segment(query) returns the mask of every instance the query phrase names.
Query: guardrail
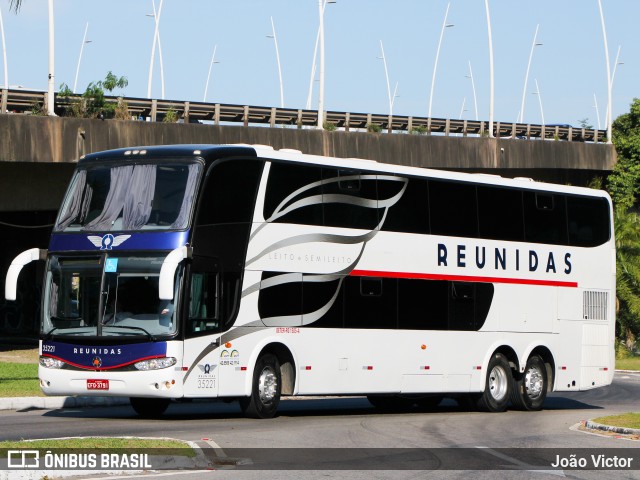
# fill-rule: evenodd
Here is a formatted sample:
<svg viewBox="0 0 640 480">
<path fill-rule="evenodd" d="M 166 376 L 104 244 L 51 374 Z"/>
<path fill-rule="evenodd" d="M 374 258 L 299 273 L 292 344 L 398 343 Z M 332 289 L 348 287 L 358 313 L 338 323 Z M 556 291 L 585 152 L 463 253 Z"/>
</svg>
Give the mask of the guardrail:
<svg viewBox="0 0 640 480">
<path fill-rule="evenodd" d="M 312 110 L 185 101 L 124 97 L 133 119 L 144 118 L 153 121 L 162 120 L 169 110 L 175 110 L 185 123 L 205 121 L 210 121 L 217 125 L 222 122 L 241 123 L 245 126 L 254 125 L 313 127 L 317 125 L 317 110 Z M 388 132 L 429 134 L 434 133 L 446 135 L 458 134 L 463 136 L 474 135 L 483 136 L 488 135 L 489 121 L 480 121 L 362 113 L 327 111 L 325 117 L 326 121 L 345 131 L 373 128 Z M 545 139 L 587 142 L 606 142 L 606 130 L 578 128 L 567 125 L 545 125 L 504 122 L 493 122 L 493 136 L 504 138 Z M 47 103 L 47 92 L 17 89 L 2 89 L 0 100 L 0 112 L 17 113 L 29 113 Z M 56 95 L 55 102 L 55 112 L 63 116 L 72 103 L 80 100 L 82 95 L 63 97 Z M 118 97 L 108 96 L 105 101 L 115 104 L 118 102 Z"/>
</svg>

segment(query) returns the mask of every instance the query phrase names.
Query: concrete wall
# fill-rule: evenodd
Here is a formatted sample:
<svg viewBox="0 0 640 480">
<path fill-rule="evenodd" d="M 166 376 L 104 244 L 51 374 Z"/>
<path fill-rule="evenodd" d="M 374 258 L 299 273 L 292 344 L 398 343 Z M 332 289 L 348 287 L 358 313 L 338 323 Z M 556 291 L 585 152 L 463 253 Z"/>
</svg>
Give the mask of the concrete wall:
<svg viewBox="0 0 640 480">
<path fill-rule="evenodd" d="M 0 114 L 0 161 L 23 162 L 73 162 L 83 154 L 108 149 L 133 146 L 183 143 L 241 143 L 270 145 L 276 148 L 288 148 L 300 150 L 304 153 L 341 157 L 357 157 L 398 164 L 449 169 L 564 169 L 611 170 L 615 162 L 615 151 L 611 145 L 547 140 L 494 139 L 471 137 L 455 137 L 359 132 L 330 132 L 292 128 L 221 126 L 194 124 L 173 124 L 112 120 L 95 120 Z"/>
</svg>

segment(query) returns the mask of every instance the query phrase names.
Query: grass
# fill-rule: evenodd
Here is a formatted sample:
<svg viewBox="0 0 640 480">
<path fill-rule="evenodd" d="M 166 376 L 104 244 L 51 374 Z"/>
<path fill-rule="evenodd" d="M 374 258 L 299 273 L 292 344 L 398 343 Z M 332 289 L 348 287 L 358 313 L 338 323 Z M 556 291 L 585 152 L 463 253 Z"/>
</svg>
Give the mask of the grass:
<svg viewBox="0 0 640 480">
<path fill-rule="evenodd" d="M 640 429 L 640 413 L 626 413 L 626 414 L 607 416 L 597 418 L 593 419 L 594 422 L 606 425 L 627 428 Z"/>
<path fill-rule="evenodd" d="M 625 370 L 640 370 L 640 357 L 630 357 L 624 358 L 616 359 L 616 369 Z"/>
<path fill-rule="evenodd" d="M 23 449 L 27 447 L 35 449 L 65 449 L 78 450 L 82 449 L 103 450 L 134 450 L 151 449 L 160 450 L 157 454 L 168 455 L 166 454 L 177 455 L 187 457 L 195 457 L 196 453 L 191 446 L 184 442 L 179 440 L 165 439 L 155 439 L 126 437 L 122 438 L 104 437 L 83 437 L 81 438 L 52 439 L 29 441 L 0 441 L 0 450 L 7 449 Z"/>
<path fill-rule="evenodd" d="M 0 397 L 14 397 L 37 396 L 43 396 L 39 386 L 38 375 L 38 365 L 31 363 L 18 363 L 2 362 L 0 370 Z"/>
</svg>

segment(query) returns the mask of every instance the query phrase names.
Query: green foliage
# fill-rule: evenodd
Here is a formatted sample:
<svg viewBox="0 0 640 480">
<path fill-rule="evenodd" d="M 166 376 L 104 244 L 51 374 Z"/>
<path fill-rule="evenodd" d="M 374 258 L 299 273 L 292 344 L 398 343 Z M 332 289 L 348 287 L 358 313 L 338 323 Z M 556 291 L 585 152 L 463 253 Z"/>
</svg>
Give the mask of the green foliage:
<svg viewBox="0 0 640 480">
<path fill-rule="evenodd" d="M 331 132 L 335 131 L 337 130 L 337 126 L 335 123 L 326 121 L 323 124 L 324 131 L 325 130 Z"/>
<path fill-rule="evenodd" d="M 76 97 L 69 87 L 64 83 L 60 85 L 59 97 L 69 97 L 70 101 L 65 113 L 68 116 L 83 118 L 110 118 L 129 119 L 128 107 L 125 101 L 120 97 L 116 103 L 106 101 L 105 94 L 105 90 L 110 93 L 116 88 L 125 88 L 128 84 L 126 77 L 118 77 L 109 71 L 104 80 L 90 83 L 80 98 Z"/>
<path fill-rule="evenodd" d="M 634 348 L 636 339 L 640 331 L 640 217 L 637 213 L 617 207 L 615 213 L 616 250 L 617 262 L 617 270 L 616 274 L 618 311 L 617 316 L 619 326 L 618 337 L 625 341 L 628 349 Z"/>
<path fill-rule="evenodd" d="M 124 88 L 128 85 L 128 81 L 126 77 L 119 77 L 119 78 L 110 71 L 109 71 L 106 76 L 104 81 L 98 82 L 98 85 L 110 93 L 116 88 Z"/>
<path fill-rule="evenodd" d="M 629 112 L 618 117 L 613 123 L 613 141 L 617 154 L 617 164 L 605 183 L 614 203 L 617 267 L 616 275 L 617 287 L 617 336 L 625 344 L 627 349 L 632 351 L 636 349 L 636 340 L 640 332 L 640 217 L 637 212 L 640 192 L 640 99 L 634 99 Z"/>
<path fill-rule="evenodd" d="M 373 133 L 380 133 L 382 130 L 382 126 L 378 124 L 372 123 L 366 125 L 366 127 L 368 132 Z"/>
<path fill-rule="evenodd" d="M 414 128 L 413 126 L 410 133 L 412 134 L 419 135 L 423 135 L 427 133 L 427 127 L 425 126 L 415 126 Z"/>
<path fill-rule="evenodd" d="M 163 119 L 164 124 L 165 123 L 174 123 L 178 121 L 179 117 L 178 111 L 174 109 L 173 106 L 170 106 L 165 115 Z"/>
<path fill-rule="evenodd" d="M 618 158 L 618 162 L 608 180 L 608 190 L 617 207 L 628 209 L 637 205 L 640 192 L 640 99 L 635 98 L 631 105 L 630 112 L 620 116 L 613 122 L 613 142 L 615 146 Z"/>
</svg>

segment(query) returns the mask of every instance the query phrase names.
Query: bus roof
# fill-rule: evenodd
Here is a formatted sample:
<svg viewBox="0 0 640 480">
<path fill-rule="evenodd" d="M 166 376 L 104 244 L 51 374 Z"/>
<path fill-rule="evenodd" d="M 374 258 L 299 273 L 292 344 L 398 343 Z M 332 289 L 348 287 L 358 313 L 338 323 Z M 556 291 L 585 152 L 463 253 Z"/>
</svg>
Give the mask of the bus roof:
<svg viewBox="0 0 640 480">
<path fill-rule="evenodd" d="M 98 162 L 122 160 L 126 158 L 137 160 L 152 156 L 156 158 L 168 157 L 186 157 L 203 158 L 207 164 L 222 158 L 237 157 L 254 157 L 300 163 L 307 163 L 325 166 L 374 171 L 382 173 L 399 174 L 428 177 L 480 184 L 495 185 L 532 190 L 543 190 L 553 192 L 597 196 L 609 198 L 608 194 L 602 190 L 535 181 L 529 178 L 517 177 L 512 179 L 493 174 L 481 173 L 464 173 L 421 167 L 398 165 L 357 158 L 343 158 L 306 154 L 299 151 L 285 148 L 277 150 L 270 146 L 264 145 L 234 144 L 177 144 L 173 145 L 144 146 L 115 149 L 88 154 L 80 158 L 78 164 L 83 165 Z"/>
</svg>

